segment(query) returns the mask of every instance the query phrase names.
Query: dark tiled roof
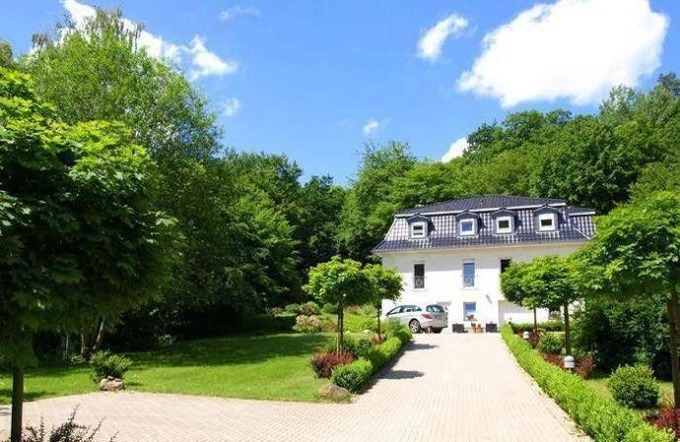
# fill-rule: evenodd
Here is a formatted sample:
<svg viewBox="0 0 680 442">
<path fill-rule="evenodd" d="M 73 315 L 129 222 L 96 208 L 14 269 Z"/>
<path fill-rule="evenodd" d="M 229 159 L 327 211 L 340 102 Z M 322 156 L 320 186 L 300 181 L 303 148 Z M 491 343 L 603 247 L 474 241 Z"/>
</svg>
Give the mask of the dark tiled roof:
<svg viewBox="0 0 680 442">
<path fill-rule="evenodd" d="M 593 209 L 567 207 L 563 200 L 499 196 L 495 195 L 488 197 L 488 201 L 481 201 L 484 197 L 467 198 L 461 203 L 453 201 L 428 206 L 420 213 L 436 213 L 429 216 L 431 223 L 428 237 L 421 239 L 410 239 L 408 223 L 404 215 L 410 211 L 401 211 L 397 213 L 385 238 L 373 251 L 384 252 L 404 250 L 419 250 L 449 248 L 461 248 L 500 245 L 534 244 L 560 242 L 580 242 L 589 240 L 594 234 Z M 516 202 L 514 206 L 523 208 L 513 210 L 517 215 L 515 232 L 508 234 L 494 234 L 492 211 L 487 210 L 498 208 L 497 203 Z M 472 202 L 479 203 L 468 210 L 476 210 L 480 217 L 478 221 L 478 234 L 473 236 L 460 236 L 457 231 L 457 213 L 450 210 L 439 210 L 443 208 L 464 208 Z M 558 210 L 558 228 L 554 231 L 542 232 L 537 229 L 535 210 L 546 204 L 554 204 Z M 511 203 L 507 207 L 514 207 Z"/>
<path fill-rule="evenodd" d="M 483 211 L 492 209 L 526 207 L 536 207 L 544 205 L 566 205 L 566 201 L 559 199 L 525 197 L 501 195 L 483 195 L 448 201 L 402 210 L 396 213 L 397 216 L 402 215 L 416 214 L 417 213 L 424 214 L 454 212 L 459 212 L 467 210 L 474 211 Z"/>
</svg>

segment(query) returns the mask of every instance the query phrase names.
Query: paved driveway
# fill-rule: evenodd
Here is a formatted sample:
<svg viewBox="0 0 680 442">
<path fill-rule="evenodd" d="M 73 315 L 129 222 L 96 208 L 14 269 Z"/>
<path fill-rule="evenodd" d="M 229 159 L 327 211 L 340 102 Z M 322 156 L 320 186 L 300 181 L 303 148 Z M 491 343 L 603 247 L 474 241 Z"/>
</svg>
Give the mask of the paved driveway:
<svg viewBox="0 0 680 442">
<path fill-rule="evenodd" d="M 79 404 L 78 421 L 85 423 L 96 422 L 103 418 L 102 434 L 118 433 L 117 441 L 203 441 L 208 442 L 227 441 L 312 440 L 341 441 L 548 441 L 552 442 L 586 440 L 554 402 L 543 394 L 519 368 L 497 334 L 440 335 L 419 335 L 396 364 L 382 375 L 370 389 L 351 404 L 318 404 L 274 402 L 158 394 L 128 393 L 113 394 L 99 393 L 37 401 L 25 404 L 25 416 L 34 423 L 41 415 L 49 422 L 62 422 L 75 405 Z M 9 426 L 8 407 L 0 407 L 0 421 L 3 429 Z"/>
</svg>

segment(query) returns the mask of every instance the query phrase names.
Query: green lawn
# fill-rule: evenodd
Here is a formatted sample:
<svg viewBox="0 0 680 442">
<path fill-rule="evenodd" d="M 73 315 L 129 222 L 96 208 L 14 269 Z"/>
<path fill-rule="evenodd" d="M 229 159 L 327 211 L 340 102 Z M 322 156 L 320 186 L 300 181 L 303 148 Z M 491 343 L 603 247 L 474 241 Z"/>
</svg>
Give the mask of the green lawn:
<svg viewBox="0 0 680 442">
<path fill-rule="evenodd" d="M 181 342 L 167 348 L 150 352 L 128 354 L 135 364 L 126 375 L 127 391 L 174 393 L 242 398 L 299 401 L 318 401 L 318 388 L 328 380 L 317 379 L 309 365 L 310 356 L 333 337 L 329 334 L 279 334 L 263 336 L 244 336 Z M 49 397 L 92 392 L 96 390 L 87 367 L 37 369 L 27 373 L 25 383 L 26 399 L 31 400 Z M 4 374 L 0 379 L 0 403 L 8 403 L 11 393 L 11 378 Z"/>
</svg>

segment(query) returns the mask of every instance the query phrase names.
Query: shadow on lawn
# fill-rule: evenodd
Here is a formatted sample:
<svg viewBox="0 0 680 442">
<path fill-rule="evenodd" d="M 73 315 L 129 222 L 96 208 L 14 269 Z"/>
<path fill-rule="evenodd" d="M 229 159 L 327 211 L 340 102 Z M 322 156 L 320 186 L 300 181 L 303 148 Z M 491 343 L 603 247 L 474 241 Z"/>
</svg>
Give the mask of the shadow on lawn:
<svg viewBox="0 0 680 442">
<path fill-rule="evenodd" d="M 12 390 L 8 388 L 0 388 L 0 397 L 4 398 L 8 398 L 8 403 L 0 405 L 0 416 L 6 416 L 10 414 L 9 400 L 11 399 L 12 394 Z M 40 391 L 36 392 L 24 392 L 24 401 L 28 402 L 46 397 L 49 393 L 45 391 Z"/>
<path fill-rule="evenodd" d="M 280 335 L 250 336 L 219 338 L 180 342 L 170 347 L 149 352 L 128 354 L 134 362 L 135 368 L 163 367 L 172 366 L 202 366 L 256 363 L 279 357 L 306 355 L 311 355 L 329 341 L 329 337 L 318 334 L 282 334 Z"/>
</svg>

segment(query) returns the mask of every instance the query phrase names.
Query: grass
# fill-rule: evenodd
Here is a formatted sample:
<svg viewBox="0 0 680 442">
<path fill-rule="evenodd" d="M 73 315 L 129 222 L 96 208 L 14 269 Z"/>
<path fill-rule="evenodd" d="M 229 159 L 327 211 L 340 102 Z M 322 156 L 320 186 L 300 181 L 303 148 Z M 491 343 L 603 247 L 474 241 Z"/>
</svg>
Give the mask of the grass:
<svg viewBox="0 0 680 442">
<path fill-rule="evenodd" d="M 333 338 L 330 334 L 290 334 L 244 336 L 180 342 L 170 347 L 149 352 L 127 354 L 135 363 L 125 377 L 127 391 L 171 393 L 254 399 L 294 401 L 319 401 L 318 388 L 328 380 L 316 378 L 309 364 L 310 355 Z M 97 389 L 90 377 L 89 367 L 69 367 L 37 369 L 27 372 L 25 382 L 26 399 L 30 401 L 43 398 L 93 392 Z M 5 375 L 0 378 L 0 403 L 8 403 L 11 395 L 11 378 Z"/>
</svg>

